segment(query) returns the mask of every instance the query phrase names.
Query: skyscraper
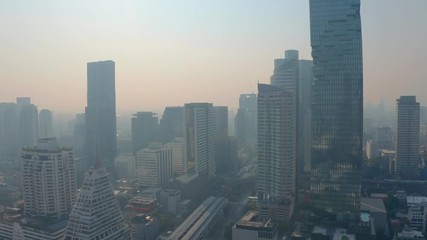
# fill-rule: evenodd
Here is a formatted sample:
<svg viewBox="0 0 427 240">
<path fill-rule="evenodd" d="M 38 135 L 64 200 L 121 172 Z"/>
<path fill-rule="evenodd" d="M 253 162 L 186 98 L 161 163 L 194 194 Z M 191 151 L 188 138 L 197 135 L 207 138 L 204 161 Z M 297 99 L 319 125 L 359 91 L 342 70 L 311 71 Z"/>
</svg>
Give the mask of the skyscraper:
<svg viewBox="0 0 427 240">
<path fill-rule="evenodd" d="M 135 156 L 138 151 L 142 149 L 147 148 L 151 142 L 157 141 L 158 135 L 158 119 L 153 112 L 139 112 L 134 114 L 131 121 L 132 135 L 132 142 L 133 152 Z"/>
<path fill-rule="evenodd" d="M 52 112 L 48 109 L 42 109 L 39 113 L 39 138 L 44 138 L 53 137 L 53 121 Z"/>
<path fill-rule="evenodd" d="M 288 91 L 284 88 L 276 86 L 264 84 L 258 84 L 258 91 L 258 159 L 257 190 L 260 207 L 260 216 L 265 219 L 271 218 L 281 220 L 289 220 L 293 212 L 296 189 L 296 106 L 295 91 Z"/>
<path fill-rule="evenodd" d="M 160 139 L 162 143 L 166 143 L 172 141 L 177 137 L 182 138 L 183 136 L 184 129 L 183 118 L 184 107 L 180 106 L 177 106 L 173 107 L 166 107 L 161 118 L 159 128 L 160 126 Z"/>
<path fill-rule="evenodd" d="M 76 176 L 72 149 L 59 148 L 55 138 L 46 138 L 39 140 L 36 147 L 32 148 L 24 148 L 22 151 L 22 161 L 21 165 L 23 194 L 25 205 L 25 214 L 32 217 L 51 217 L 60 218 L 68 215 L 74 203 L 76 195 Z"/>
<path fill-rule="evenodd" d="M 214 106 L 215 128 L 215 161 L 217 172 L 225 172 L 227 163 L 230 161 L 229 156 L 228 146 L 229 142 L 228 129 L 228 106 Z"/>
<path fill-rule="evenodd" d="M 311 185 L 311 196 L 314 207 L 336 214 L 339 219 L 355 218 L 359 215 L 360 207 L 361 175 L 363 135 L 363 83 L 362 42 L 360 8 L 360 0 L 310 0 L 310 19 L 314 82 L 313 87 L 312 118 Z"/>
<path fill-rule="evenodd" d="M 21 147 L 26 146 L 33 146 L 37 143 L 39 130 L 38 127 L 38 111 L 36 105 L 32 104 L 30 98 L 24 97 L 18 97 L 17 100 L 17 104 L 19 115 L 19 129 L 20 143 Z"/>
<path fill-rule="evenodd" d="M 100 162 L 97 162 L 94 167 L 89 170 L 85 175 L 85 179 L 77 197 L 76 202 L 72 209 L 64 239 L 65 240 L 72 240 L 76 239 L 83 240 L 90 240 L 94 239 L 105 240 L 130 240 L 130 236 L 129 227 L 125 223 L 117 201 L 113 193 L 113 188 L 110 182 L 108 173 L 105 168 L 100 165 Z"/>
<path fill-rule="evenodd" d="M 216 174 L 215 157 L 215 122 L 213 106 L 211 103 L 190 103 L 185 104 L 184 113 L 184 122 L 185 126 L 184 133 L 184 145 L 185 147 L 184 158 L 187 162 L 187 173 L 208 176 L 213 176 Z"/>
<path fill-rule="evenodd" d="M 243 146 L 248 145 L 251 143 L 256 143 L 257 131 L 257 94 L 241 94 L 239 100 L 239 108 L 236 115 L 235 120 L 235 134 L 239 146 Z"/>
<path fill-rule="evenodd" d="M 92 62 L 87 64 L 87 95 L 86 120 L 86 140 L 87 162 L 86 168 L 94 165 L 94 159 L 99 158 L 112 176 L 114 179 L 114 160 L 117 155 L 116 119 L 115 75 L 115 63 L 109 59 L 108 61 Z M 97 151 L 99 155 L 97 157 Z"/>
<path fill-rule="evenodd" d="M 420 104 L 416 100 L 416 96 L 402 96 L 397 100 L 397 120 L 396 143 L 396 173 L 404 179 L 418 179 L 420 175 L 420 145 Z"/>
</svg>

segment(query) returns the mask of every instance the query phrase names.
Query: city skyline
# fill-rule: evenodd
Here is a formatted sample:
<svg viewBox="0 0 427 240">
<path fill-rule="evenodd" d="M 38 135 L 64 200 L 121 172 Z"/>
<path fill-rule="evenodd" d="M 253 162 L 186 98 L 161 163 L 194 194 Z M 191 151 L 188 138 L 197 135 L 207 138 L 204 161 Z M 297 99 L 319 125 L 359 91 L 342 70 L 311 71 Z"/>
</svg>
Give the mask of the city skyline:
<svg viewBox="0 0 427 240">
<path fill-rule="evenodd" d="M 0 25 L 3 29 L 0 48 L 3 53 L 0 62 L 4 67 L 0 102 L 12 102 L 17 96 L 30 96 L 40 109 L 47 108 L 60 113 L 77 113 L 85 111 L 85 63 L 109 58 L 117 63 L 117 112 L 143 110 L 158 111 L 169 105 L 182 105 L 187 102 L 212 102 L 216 105 L 224 105 L 237 109 L 239 94 L 255 92 L 256 82 L 267 83 L 272 70 L 271 60 L 281 56 L 286 48 L 300 50 L 301 59 L 311 59 L 309 38 L 308 1 L 293 0 L 264 2 L 253 0 L 244 4 L 240 1 L 225 4 L 223 0 L 207 3 L 187 1 L 181 3 L 151 2 L 137 2 L 127 1 L 123 3 L 105 2 L 100 8 L 97 3 L 84 3 L 80 1 L 65 3 L 26 3 L 27 8 L 20 8 L 23 1 L 5 2 L 1 10 Z M 421 26 L 427 17 L 423 12 L 427 4 L 423 1 L 413 1 L 409 4 L 397 1 L 362 1 L 362 15 L 364 30 L 365 86 L 366 102 L 379 102 L 383 96 L 387 105 L 392 106 L 397 95 L 417 95 L 421 104 L 427 102 L 427 98 L 422 96 L 423 81 L 427 76 L 427 70 L 423 66 L 422 56 L 427 53 L 423 44 L 427 37 L 427 30 Z M 377 93 L 384 85 L 388 87 L 388 92 Z M 43 94 L 46 88 L 52 90 L 48 98 Z M 162 98 L 156 97 L 160 92 L 169 94 L 162 94 Z M 95 12 L 93 4 L 99 7 Z M 33 7 L 39 11 L 29 11 Z M 412 12 L 406 17 L 405 12 Z"/>
</svg>

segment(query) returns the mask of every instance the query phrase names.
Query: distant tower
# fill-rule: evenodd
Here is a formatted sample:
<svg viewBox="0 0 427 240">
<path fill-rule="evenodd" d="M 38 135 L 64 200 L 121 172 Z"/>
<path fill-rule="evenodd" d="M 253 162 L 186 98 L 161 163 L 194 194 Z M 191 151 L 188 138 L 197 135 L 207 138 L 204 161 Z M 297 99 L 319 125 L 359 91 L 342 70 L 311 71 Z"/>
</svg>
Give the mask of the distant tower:
<svg viewBox="0 0 427 240">
<path fill-rule="evenodd" d="M 284 89 L 276 86 L 264 84 L 258 84 L 258 157 L 257 192 L 261 211 L 260 216 L 264 219 L 275 219 L 288 221 L 292 215 L 294 206 L 294 202 L 296 191 L 296 109 L 295 92 Z"/>
<path fill-rule="evenodd" d="M 85 119 L 86 119 L 86 148 L 88 160 L 86 168 L 93 165 L 96 158 L 96 149 L 99 148 L 99 158 L 112 176 L 114 179 L 114 160 L 117 155 L 116 110 L 115 81 L 115 63 L 109 59 L 108 61 L 92 62 L 87 64 L 87 103 Z"/>
<path fill-rule="evenodd" d="M 140 150 L 148 147 L 151 142 L 157 141 L 158 135 L 158 119 L 153 112 L 139 112 L 134 114 L 131 121 L 132 135 L 132 139 L 133 153 L 136 157 L 136 153 Z"/>
<path fill-rule="evenodd" d="M 235 121 L 235 136 L 237 140 L 239 147 L 247 146 L 251 144 L 256 144 L 257 130 L 257 94 L 241 94 L 239 100 L 239 107 L 236 114 Z"/>
<path fill-rule="evenodd" d="M 97 162 L 94 167 L 89 170 L 85 175 L 85 179 L 79 193 L 75 204 L 71 212 L 64 240 L 72 240 L 76 239 L 83 240 L 90 240 L 94 239 L 103 240 L 130 240 L 130 236 L 129 227 L 125 223 L 117 201 L 113 193 L 113 188 L 110 182 L 108 173 L 105 168 L 101 166 L 100 162 Z"/>
<path fill-rule="evenodd" d="M 418 179 L 420 175 L 420 149 L 419 151 L 420 143 L 419 135 L 420 137 L 420 104 L 416 100 L 416 96 L 402 96 L 397 100 L 397 120 L 396 143 L 396 170 L 398 175 L 405 179 Z"/>
<path fill-rule="evenodd" d="M 20 154 L 21 149 L 19 131 L 19 121 L 18 108 L 15 103 L 0 103 L 0 155 L 3 157 L 7 157 L 11 159 L 15 158 L 16 159 Z"/>
<path fill-rule="evenodd" d="M 34 146 L 38 139 L 38 132 L 39 134 L 38 125 L 38 111 L 36 105 L 32 104 L 30 98 L 25 97 L 17 98 L 17 104 L 19 115 L 19 127 L 20 143 L 21 147 L 26 146 Z"/>
<path fill-rule="evenodd" d="M 184 142 L 185 150 L 184 157 L 187 161 L 187 172 L 191 174 L 196 174 L 208 176 L 213 176 L 216 174 L 215 157 L 215 122 L 213 106 L 211 103 L 190 103 L 185 104 L 184 117 L 185 130 L 184 131 Z"/>
<path fill-rule="evenodd" d="M 183 138 L 183 134 L 184 130 L 183 125 L 183 119 L 184 107 L 180 106 L 175 106 L 177 107 L 166 107 L 161 118 L 159 128 L 160 126 L 160 140 L 162 143 L 166 143 L 174 140 L 175 137 Z"/>
<path fill-rule="evenodd" d="M 42 109 L 39 114 L 39 138 L 44 138 L 53 137 L 53 121 L 52 112 L 48 109 Z"/>
<path fill-rule="evenodd" d="M 59 148 L 55 138 L 46 138 L 39 140 L 36 147 L 32 148 L 24 148 L 22 151 L 22 161 L 21 165 L 23 194 L 25 206 L 25 214 L 32 217 L 53 217 L 58 218 L 66 216 L 69 214 L 74 203 L 76 195 L 76 178 L 74 162 L 72 153 L 72 149 Z"/>
<path fill-rule="evenodd" d="M 215 128 L 215 156 L 216 172 L 223 172 L 227 171 L 226 166 L 230 160 L 229 157 L 229 151 L 228 146 L 229 142 L 228 129 L 228 106 L 214 106 Z"/>
<path fill-rule="evenodd" d="M 137 156 L 136 166 L 137 172 L 137 179 L 140 186 L 147 187 L 163 188 L 169 183 L 173 176 L 172 171 L 172 149 L 163 147 L 161 143 L 150 143 L 150 147 L 138 151 Z"/>
</svg>

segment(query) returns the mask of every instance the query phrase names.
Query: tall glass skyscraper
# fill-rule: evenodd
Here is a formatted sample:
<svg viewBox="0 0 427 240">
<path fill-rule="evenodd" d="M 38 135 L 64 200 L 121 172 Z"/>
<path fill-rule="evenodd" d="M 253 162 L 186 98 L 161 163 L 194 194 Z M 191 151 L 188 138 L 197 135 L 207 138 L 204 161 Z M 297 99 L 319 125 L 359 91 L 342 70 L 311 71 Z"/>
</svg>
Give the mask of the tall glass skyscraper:
<svg viewBox="0 0 427 240">
<path fill-rule="evenodd" d="M 93 165 L 96 159 L 100 159 L 114 180 L 114 160 L 117 155 L 116 111 L 115 80 L 115 63 L 109 59 L 108 61 L 92 62 L 87 64 L 87 96 L 86 119 L 86 144 L 87 158 L 86 169 Z"/>
<path fill-rule="evenodd" d="M 360 210 L 360 188 L 362 159 L 363 113 L 363 82 L 362 43 L 360 9 L 360 0 L 310 0 L 311 45 L 312 49 L 314 82 L 313 89 L 312 116 L 311 185 L 311 198 L 314 208 L 322 209 L 335 214 L 340 218 L 356 218 Z"/>
</svg>

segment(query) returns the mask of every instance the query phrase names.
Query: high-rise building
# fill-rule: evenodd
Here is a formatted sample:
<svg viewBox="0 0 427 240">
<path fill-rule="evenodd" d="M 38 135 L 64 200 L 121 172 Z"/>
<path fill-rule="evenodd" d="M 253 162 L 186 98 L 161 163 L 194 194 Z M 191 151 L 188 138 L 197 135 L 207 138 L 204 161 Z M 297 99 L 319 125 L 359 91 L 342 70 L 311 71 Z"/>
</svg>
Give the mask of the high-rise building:
<svg viewBox="0 0 427 240">
<path fill-rule="evenodd" d="M 165 147 L 170 148 L 172 152 L 172 169 L 174 174 L 181 174 L 185 172 L 186 172 L 187 168 L 186 166 L 186 162 L 184 158 L 184 139 L 182 138 L 175 138 L 173 142 L 170 142 L 165 145 Z"/>
<path fill-rule="evenodd" d="M 420 175 L 420 136 L 420 104 L 416 100 L 416 96 L 402 96 L 397 100 L 397 120 L 396 143 L 396 170 L 398 175 L 404 179 L 417 179 Z"/>
<path fill-rule="evenodd" d="M 215 156 L 216 172 L 224 172 L 228 169 L 226 167 L 228 162 L 230 161 L 229 157 L 228 146 L 229 142 L 228 129 L 228 106 L 214 106 L 215 128 Z"/>
<path fill-rule="evenodd" d="M 160 139 L 162 143 L 165 143 L 173 141 L 176 137 L 183 138 L 184 131 L 183 116 L 184 108 L 181 106 L 177 106 L 175 107 L 166 107 L 162 116 L 159 127 L 160 129 Z"/>
<path fill-rule="evenodd" d="M 239 100 L 239 107 L 235 119 L 235 136 L 237 140 L 239 147 L 246 146 L 250 145 L 251 143 L 256 144 L 257 130 L 257 94 L 241 94 Z"/>
<path fill-rule="evenodd" d="M 132 181 L 135 177 L 136 171 L 136 159 L 134 155 L 130 154 L 120 154 L 115 160 L 115 167 L 116 175 L 118 179 L 123 179 Z"/>
<path fill-rule="evenodd" d="M 16 103 L 0 103 L 0 154 L 2 158 L 16 159 L 19 155 L 20 150 L 21 146 L 20 143 L 19 132 L 18 109 Z"/>
<path fill-rule="evenodd" d="M 213 106 L 211 103 L 190 103 L 185 104 L 184 113 L 184 122 L 185 126 L 184 133 L 184 146 L 185 150 L 184 154 L 184 158 L 187 162 L 187 173 L 208 176 L 213 176 L 216 174 L 215 155 L 215 122 Z"/>
<path fill-rule="evenodd" d="M 363 137 L 363 75 L 362 42 L 360 8 L 360 0 L 310 0 L 310 22 L 314 80 L 312 106 L 312 124 L 311 181 L 311 201 L 314 207 L 337 215 L 339 220 L 353 219 L 359 217 L 360 207 L 361 176 Z"/>
<path fill-rule="evenodd" d="M 299 188 L 309 189 L 310 183 L 309 179 L 311 166 L 311 112 L 312 96 L 313 74 L 313 61 L 309 60 L 299 60 L 299 87 L 298 96 L 297 119 L 297 150 L 298 182 Z"/>
<path fill-rule="evenodd" d="M 37 107 L 33 104 L 31 104 L 30 98 L 22 97 L 17 99 L 17 104 L 19 115 L 19 129 L 20 143 L 20 147 L 27 146 L 34 146 L 39 138 L 38 135 L 39 131 L 38 127 L 38 112 Z"/>
<path fill-rule="evenodd" d="M 76 176 L 72 149 L 62 148 L 58 147 L 57 143 L 55 138 L 46 138 L 39 140 L 36 147 L 32 148 L 24 148 L 22 151 L 22 164 L 21 162 L 23 196 L 25 205 L 24 211 L 27 216 L 34 217 L 51 217 L 60 218 L 68 215 L 74 203 L 76 195 Z"/>
<path fill-rule="evenodd" d="M 42 109 L 39 113 L 39 138 L 44 138 L 53 137 L 53 121 L 52 112 L 48 109 Z"/>
<path fill-rule="evenodd" d="M 158 135 L 158 119 L 153 112 L 139 112 L 134 114 L 131 121 L 132 135 L 132 141 L 133 153 L 136 157 L 136 153 L 140 150 L 148 147 L 151 142 L 157 141 Z"/>
<path fill-rule="evenodd" d="M 137 176 L 137 180 L 140 186 L 146 187 L 161 188 L 166 186 L 171 180 L 173 176 L 172 169 L 172 151 L 170 148 L 166 148 L 160 143 L 150 143 L 149 147 L 138 151 L 137 155 L 136 166 Z"/>
<path fill-rule="evenodd" d="M 287 91 L 286 89 L 276 86 L 264 84 L 258 84 L 258 91 L 258 160 L 257 190 L 260 209 L 260 216 L 264 219 L 289 220 L 293 212 L 296 189 L 296 106 L 295 91 Z"/>
<path fill-rule="evenodd" d="M 116 111 L 115 80 L 115 63 L 109 59 L 108 61 L 92 62 L 87 64 L 87 103 L 85 119 L 86 121 L 86 142 L 87 160 L 86 169 L 94 165 L 94 159 L 100 159 L 114 179 L 114 160 L 117 155 Z"/>
<path fill-rule="evenodd" d="M 109 240 L 113 239 L 120 240 L 131 240 L 129 228 L 125 223 L 117 201 L 113 193 L 113 188 L 109 179 L 109 175 L 105 168 L 101 166 L 100 162 L 97 162 L 94 167 L 89 170 L 85 175 L 85 179 L 77 197 L 76 202 L 72 209 L 64 239 L 65 240 L 72 240 L 76 239 L 83 240 L 90 240 L 94 239 L 103 240 Z"/>
<path fill-rule="evenodd" d="M 376 133 L 376 140 L 379 149 L 388 149 L 390 150 L 394 148 L 393 144 L 393 135 L 392 131 L 390 127 L 378 127 Z"/>
</svg>

